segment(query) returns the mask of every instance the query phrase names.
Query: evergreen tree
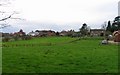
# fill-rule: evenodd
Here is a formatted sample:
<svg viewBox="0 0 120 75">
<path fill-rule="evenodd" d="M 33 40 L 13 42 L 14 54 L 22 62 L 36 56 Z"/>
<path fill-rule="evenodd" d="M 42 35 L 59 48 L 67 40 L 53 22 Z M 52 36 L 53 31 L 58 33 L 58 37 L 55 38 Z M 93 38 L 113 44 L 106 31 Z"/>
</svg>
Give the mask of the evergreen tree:
<svg viewBox="0 0 120 75">
<path fill-rule="evenodd" d="M 112 26 L 112 32 L 116 31 L 120 28 L 119 27 L 117 23 L 113 23 Z"/>
<path fill-rule="evenodd" d="M 59 32 L 56 32 L 56 36 L 59 36 Z"/>
<path fill-rule="evenodd" d="M 111 31 L 113 32 L 119 30 L 120 30 L 120 16 L 117 16 L 114 20 L 113 24 L 112 25 L 112 30 Z"/>
<path fill-rule="evenodd" d="M 112 27 L 110 21 L 108 21 L 108 27 L 107 25 L 106 31 L 110 31 L 111 33 Z"/>
<path fill-rule="evenodd" d="M 80 34 L 81 32 L 82 36 L 87 35 L 88 30 L 87 29 L 87 24 L 85 22 L 80 29 Z"/>
</svg>

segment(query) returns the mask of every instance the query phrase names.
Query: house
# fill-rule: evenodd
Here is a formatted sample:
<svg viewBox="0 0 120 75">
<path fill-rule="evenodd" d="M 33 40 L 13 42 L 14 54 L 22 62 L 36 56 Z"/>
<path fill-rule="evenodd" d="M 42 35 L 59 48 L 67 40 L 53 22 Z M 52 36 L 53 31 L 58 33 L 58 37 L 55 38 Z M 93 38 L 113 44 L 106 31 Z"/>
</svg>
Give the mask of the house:
<svg viewBox="0 0 120 75">
<path fill-rule="evenodd" d="M 2 37 L 0 37 L 1 38 L 3 42 L 7 42 L 11 40 L 12 39 L 12 35 L 8 33 L 1 33 L 2 35 Z"/>
<path fill-rule="evenodd" d="M 104 29 L 91 29 L 90 31 L 90 35 L 93 36 L 103 36 L 104 34 Z"/>
<path fill-rule="evenodd" d="M 24 33 L 22 29 L 21 28 L 19 32 L 15 32 L 13 35 L 13 36 L 17 36 L 21 37 L 26 35 L 25 32 Z"/>
<path fill-rule="evenodd" d="M 43 30 L 41 31 L 37 30 L 34 32 L 38 32 L 40 34 L 37 36 L 42 36 L 40 37 L 45 36 L 55 36 L 56 35 L 55 31 L 49 30 Z"/>
<path fill-rule="evenodd" d="M 62 36 L 71 36 L 75 33 L 74 30 L 70 30 L 66 31 L 62 30 L 64 31 L 61 31 L 59 35 Z"/>
<path fill-rule="evenodd" d="M 114 40 L 114 42 L 120 42 L 120 30 L 113 32 Z"/>
<path fill-rule="evenodd" d="M 30 32 L 26 35 L 28 35 L 34 37 L 39 35 L 39 33 L 37 32 L 32 32 L 34 31 Z"/>
<path fill-rule="evenodd" d="M 63 30 L 64 31 L 61 31 L 59 35 L 62 36 L 67 36 L 68 34 L 68 32 Z"/>
<path fill-rule="evenodd" d="M 3 39 L 5 36 L 5 38 L 9 38 L 10 36 L 10 34 L 8 33 L 3 33 L 1 34 Z"/>
</svg>

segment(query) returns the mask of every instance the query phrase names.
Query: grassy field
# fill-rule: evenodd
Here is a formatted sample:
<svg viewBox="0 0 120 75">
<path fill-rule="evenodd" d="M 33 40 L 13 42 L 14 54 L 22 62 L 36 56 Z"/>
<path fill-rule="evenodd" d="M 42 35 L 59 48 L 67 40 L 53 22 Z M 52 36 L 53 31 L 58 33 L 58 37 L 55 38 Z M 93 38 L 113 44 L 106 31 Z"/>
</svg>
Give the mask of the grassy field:
<svg viewBox="0 0 120 75">
<path fill-rule="evenodd" d="M 2 44 L 4 45 L 2 49 L 2 69 L 3 73 L 117 73 L 118 71 L 118 46 L 109 44 L 110 45 L 101 45 L 100 43 L 101 39 L 96 38 L 95 40 L 94 38 L 92 39 L 90 38 L 77 40 L 75 40 L 79 38 L 61 37 L 46 37 L 42 38 L 36 38 L 31 40 L 23 41 L 7 42 Z"/>
</svg>

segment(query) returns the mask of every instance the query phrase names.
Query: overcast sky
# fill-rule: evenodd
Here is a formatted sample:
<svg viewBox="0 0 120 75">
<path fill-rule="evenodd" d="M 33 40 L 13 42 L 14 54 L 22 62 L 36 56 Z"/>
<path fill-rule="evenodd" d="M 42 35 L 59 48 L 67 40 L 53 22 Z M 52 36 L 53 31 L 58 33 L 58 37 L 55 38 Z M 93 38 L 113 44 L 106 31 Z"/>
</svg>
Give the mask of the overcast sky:
<svg viewBox="0 0 120 75">
<path fill-rule="evenodd" d="M 51 29 L 57 31 L 66 30 L 75 29 L 73 30 L 78 30 L 81 26 L 83 23 L 87 23 L 91 28 L 100 28 L 102 24 L 106 21 L 110 20 L 112 21 L 118 14 L 118 1 L 120 0 L 13 0 L 12 4 L 8 7 L 0 8 L 2 10 L 4 10 L 10 12 L 14 11 L 18 11 L 20 14 L 12 16 L 15 17 L 20 17 L 26 20 L 15 21 L 11 21 L 8 23 L 12 24 L 12 26 L 7 28 L 3 29 L 3 31 L 7 31 L 10 30 L 11 32 L 16 31 L 17 31 L 20 29 L 24 29 L 24 31 L 28 32 L 33 30 L 40 29 Z"/>
</svg>

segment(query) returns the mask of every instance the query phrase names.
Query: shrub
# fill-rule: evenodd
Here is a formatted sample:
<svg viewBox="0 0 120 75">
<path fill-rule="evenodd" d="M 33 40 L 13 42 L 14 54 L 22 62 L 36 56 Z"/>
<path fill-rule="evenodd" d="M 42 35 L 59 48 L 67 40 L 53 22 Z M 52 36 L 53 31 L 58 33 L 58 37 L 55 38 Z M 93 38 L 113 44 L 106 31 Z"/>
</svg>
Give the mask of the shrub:
<svg viewBox="0 0 120 75">
<path fill-rule="evenodd" d="M 11 38 L 5 37 L 3 39 L 2 37 L 2 42 L 8 42 L 10 39 Z"/>
</svg>

